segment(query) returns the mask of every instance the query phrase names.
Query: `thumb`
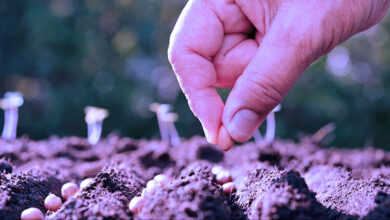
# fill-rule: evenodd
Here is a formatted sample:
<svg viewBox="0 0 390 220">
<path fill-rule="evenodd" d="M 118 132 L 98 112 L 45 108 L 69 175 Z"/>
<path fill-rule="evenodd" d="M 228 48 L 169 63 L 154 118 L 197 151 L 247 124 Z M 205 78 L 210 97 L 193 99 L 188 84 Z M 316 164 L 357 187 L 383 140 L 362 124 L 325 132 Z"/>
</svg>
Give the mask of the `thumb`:
<svg viewBox="0 0 390 220">
<path fill-rule="evenodd" d="M 273 26 L 269 31 L 265 36 L 257 52 L 242 74 L 237 80 L 228 98 L 224 109 L 222 121 L 232 139 L 239 142 L 244 142 L 250 139 L 271 110 L 282 101 L 287 92 L 291 89 L 301 74 L 310 62 L 303 54 L 306 50 L 304 44 L 299 43 L 300 38 L 297 42 L 291 42 L 291 39 L 298 39 L 292 36 L 289 32 L 278 30 L 272 30 Z"/>
</svg>

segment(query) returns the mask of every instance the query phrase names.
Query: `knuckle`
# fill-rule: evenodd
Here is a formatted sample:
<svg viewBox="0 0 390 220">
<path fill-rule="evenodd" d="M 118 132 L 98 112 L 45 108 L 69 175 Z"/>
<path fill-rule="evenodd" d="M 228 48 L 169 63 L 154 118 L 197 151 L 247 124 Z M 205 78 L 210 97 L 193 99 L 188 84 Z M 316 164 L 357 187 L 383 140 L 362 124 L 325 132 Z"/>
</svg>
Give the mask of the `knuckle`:
<svg viewBox="0 0 390 220">
<path fill-rule="evenodd" d="M 278 88 L 283 88 L 283 87 L 277 80 L 273 79 L 272 78 L 262 74 L 257 74 L 256 77 L 250 77 L 252 76 L 247 77 L 248 84 L 247 87 L 253 95 L 254 101 L 260 105 L 264 108 L 265 107 L 264 111 L 269 111 L 283 100 L 284 96 L 284 91 L 282 91 Z"/>
</svg>

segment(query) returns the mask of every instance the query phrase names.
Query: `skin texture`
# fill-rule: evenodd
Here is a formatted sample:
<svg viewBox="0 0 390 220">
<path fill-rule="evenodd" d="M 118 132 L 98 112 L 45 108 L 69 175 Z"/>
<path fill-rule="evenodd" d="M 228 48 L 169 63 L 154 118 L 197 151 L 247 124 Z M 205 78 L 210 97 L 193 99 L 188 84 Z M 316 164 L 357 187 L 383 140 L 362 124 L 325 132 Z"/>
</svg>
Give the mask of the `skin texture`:
<svg viewBox="0 0 390 220">
<path fill-rule="evenodd" d="M 204 129 L 207 140 L 211 143 L 218 144 L 225 150 L 230 149 L 234 141 L 244 142 L 250 139 L 272 109 L 281 102 L 287 93 L 294 85 L 304 70 L 314 61 L 353 35 L 367 29 L 380 21 L 387 11 L 390 1 L 386 0 L 189 0 L 182 12 L 171 35 L 168 56 L 181 87 L 195 116 L 199 119 Z M 233 88 L 225 104 L 222 101 L 214 87 Z"/>
</svg>

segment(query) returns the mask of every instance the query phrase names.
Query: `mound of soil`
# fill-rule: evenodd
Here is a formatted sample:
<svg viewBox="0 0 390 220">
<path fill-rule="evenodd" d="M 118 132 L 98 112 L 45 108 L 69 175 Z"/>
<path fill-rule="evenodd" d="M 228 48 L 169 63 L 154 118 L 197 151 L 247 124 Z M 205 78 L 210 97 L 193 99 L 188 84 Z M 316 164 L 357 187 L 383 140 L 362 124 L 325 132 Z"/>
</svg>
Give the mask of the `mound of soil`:
<svg viewBox="0 0 390 220">
<path fill-rule="evenodd" d="M 30 207 L 36 207 L 46 214 L 46 219 L 289 219 L 390 219 L 390 153 L 378 149 L 368 148 L 360 150 L 336 149 L 319 146 L 312 138 L 304 138 L 298 143 L 277 140 L 270 144 L 258 145 L 250 143 L 235 147 L 229 152 L 223 152 L 216 146 L 208 144 L 203 138 L 197 137 L 182 141 L 181 146 L 173 147 L 161 141 L 135 140 L 111 135 L 94 146 L 90 146 L 85 138 L 71 137 L 60 138 L 56 137 L 41 141 L 34 141 L 24 137 L 13 141 L 0 140 L 0 219 L 18 219 L 22 211 Z M 46 211 L 43 204 L 45 197 L 51 193 L 61 197 L 61 186 L 67 182 L 79 183 L 86 178 L 93 178 L 92 182 L 72 197 L 65 201 L 60 209 L 55 212 Z M 140 196 L 148 181 L 158 174 L 164 174 L 170 178 L 169 184 L 155 188 L 143 196 L 144 204 L 140 212 L 134 214 L 129 211 L 129 203 L 135 196 Z M 225 193 L 211 170 L 217 165 L 230 173 L 237 190 L 231 193 Z"/>
</svg>

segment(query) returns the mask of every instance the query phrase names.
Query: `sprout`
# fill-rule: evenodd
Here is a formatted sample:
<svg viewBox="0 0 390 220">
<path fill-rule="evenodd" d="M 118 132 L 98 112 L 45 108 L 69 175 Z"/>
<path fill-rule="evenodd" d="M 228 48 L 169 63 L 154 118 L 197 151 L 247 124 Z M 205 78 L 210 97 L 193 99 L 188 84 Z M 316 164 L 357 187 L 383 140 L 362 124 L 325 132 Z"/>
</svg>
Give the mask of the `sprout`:
<svg viewBox="0 0 390 220">
<path fill-rule="evenodd" d="M 166 113 L 163 118 L 163 119 L 166 124 L 168 128 L 168 132 L 170 137 L 170 141 L 171 145 L 176 147 L 177 146 L 180 144 L 180 137 L 174 124 L 178 119 L 179 118 L 177 114 L 175 113 Z"/>
<path fill-rule="evenodd" d="M 260 145 L 263 141 L 263 138 L 259 130 L 255 130 L 257 131 L 255 132 L 253 137 L 255 141 L 256 145 Z"/>
<path fill-rule="evenodd" d="M 85 115 L 85 120 L 88 126 L 88 141 L 91 145 L 95 145 L 99 140 L 101 136 L 102 130 L 102 125 L 103 121 L 109 114 L 109 112 L 105 109 L 100 108 L 91 106 L 89 106 L 84 109 L 86 116 Z"/>
<path fill-rule="evenodd" d="M 22 105 L 24 101 L 21 93 L 17 92 L 9 92 L 5 93 L 4 98 L 0 100 L 0 108 L 1 108 L 5 111 L 4 124 L 3 130 L 2 133 L 2 138 L 8 140 L 12 140 L 16 138 L 17 125 L 18 121 L 18 108 Z"/>
<path fill-rule="evenodd" d="M 169 112 L 172 108 L 170 105 L 166 104 L 152 103 L 149 107 L 149 108 L 152 112 L 156 112 L 158 123 L 162 141 L 168 142 L 173 146 L 178 146 L 180 143 L 180 137 L 178 134 L 177 130 L 174 125 L 174 122 L 178 120 L 179 116 L 175 113 Z"/>
<path fill-rule="evenodd" d="M 324 138 L 334 131 L 336 127 L 334 123 L 328 123 L 323 127 L 318 130 L 312 137 L 312 141 L 316 143 L 317 143 L 321 142 Z"/>
<path fill-rule="evenodd" d="M 170 106 L 167 104 L 152 103 L 149 107 L 149 108 L 151 111 L 156 113 L 159 127 L 161 138 L 164 141 L 169 142 L 169 132 L 166 124 L 163 119 L 163 116 L 170 110 Z"/>
<path fill-rule="evenodd" d="M 255 141 L 256 145 L 260 145 L 264 141 L 267 143 L 269 143 L 273 142 L 275 135 L 275 117 L 274 113 L 280 111 L 281 109 L 281 105 L 277 105 L 270 113 L 267 117 L 266 120 L 267 125 L 266 130 L 265 138 L 263 140 L 263 138 L 259 130 L 256 131 L 253 137 Z"/>
<path fill-rule="evenodd" d="M 275 117 L 274 112 L 277 112 L 281 110 L 281 105 L 277 105 L 266 118 L 267 122 L 267 127 L 266 131 L 265 138 L 266 143 L 270 143 L 273 142 L 275 135 Z"/>
</svg>

